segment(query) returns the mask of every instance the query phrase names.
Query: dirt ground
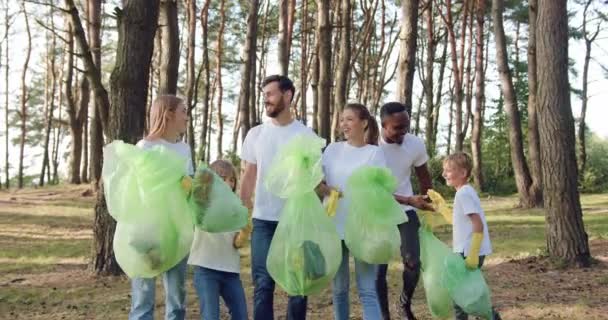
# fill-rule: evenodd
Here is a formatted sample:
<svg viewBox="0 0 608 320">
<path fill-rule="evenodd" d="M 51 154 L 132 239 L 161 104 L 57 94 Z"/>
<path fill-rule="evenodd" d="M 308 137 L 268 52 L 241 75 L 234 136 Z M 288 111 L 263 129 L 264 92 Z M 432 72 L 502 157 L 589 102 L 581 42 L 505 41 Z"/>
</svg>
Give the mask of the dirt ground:
<svg viewBox="0 0 608 320">
<path fill-rule="evenodd" d="M 94 277 L 87 268 L 92 236 L 91 230 L 93 194 L 85 187 L 64 186 L 47 189 L 31 189 L 18 192 L 0 192 L 0 319 L 126 319 L 130 304 L 129 280 L 125 277 Z M 564 269 L 551 264 L 546 257 L 534 255 L 521 256 L 496 254 L 488 259 L 483 270 L 492 291 L 492 298 L 503 319 L 608 319 L 608 238 L 601 236 L 590 235 L 591 252 L 594 258 L 593 267 L 584 269 Z M 328 287 L 323 293 L 309 298 L 308 319 L 333 319 L 331 291 Z M 389 282 L 392 314 L 397 318 L 397 301 L 400 288 L 401 265 L 396 261 L 390 265 Z M 252 291 L 248 250 L 242 250 L 242 276 L 251 315 Z M 196 296 L 193 290 L 190 272 L 187 285 L 188 319 L 199 319 L 200 315 Z M 419 319 L 431 319 L 425 301 L 422 283 L 416 291 L 414 308 Z M 279 288 L 275 296 L 275 317 L 284 320 L 287 298 Z M 355 288 L 351 288 L 351 319 L 363 319 Z M 156 319 L 162 319 L 164 304 L 161 284 L 158 280 Z M 601 204 L 598 214 L 606 215 L 608 210 Z M 221 319 L 230 319 L 224 307 Z"/>
</svg>

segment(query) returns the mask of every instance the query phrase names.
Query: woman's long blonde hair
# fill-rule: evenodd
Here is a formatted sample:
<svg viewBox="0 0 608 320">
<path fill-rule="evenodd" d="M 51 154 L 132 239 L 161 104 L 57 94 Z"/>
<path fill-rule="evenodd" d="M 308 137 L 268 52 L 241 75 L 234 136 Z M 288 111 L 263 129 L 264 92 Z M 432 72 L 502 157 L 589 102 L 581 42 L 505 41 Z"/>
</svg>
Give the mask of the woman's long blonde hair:
<svg viewBox="0 0 608 320">
<path fill-rule="evenodd" d="M 184 103 L 183 99 L 173 95 L 159 95 L 153 102 L 151 106 L 149 119 L 150 123 L 150 127 L 148 135 L 146 137 L 147 140 L 155 140 L 161 138 L 167 129 L 167 124 L 170 119 L 169 114 L 171 112 L 175 112 L 180 104 Z"/>
</svg>

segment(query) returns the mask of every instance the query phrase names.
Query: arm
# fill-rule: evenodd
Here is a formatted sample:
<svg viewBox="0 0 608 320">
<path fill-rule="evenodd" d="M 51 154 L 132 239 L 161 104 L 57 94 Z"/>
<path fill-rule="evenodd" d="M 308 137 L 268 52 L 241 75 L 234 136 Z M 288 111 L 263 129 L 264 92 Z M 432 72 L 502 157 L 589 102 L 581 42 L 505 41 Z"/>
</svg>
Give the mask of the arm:
<svg viewBox="0 0 608 320">
<path fill-rule="evenodd" d="M 472 223 L 473 231 L 470 247 L 466 257 L 465 263 L 468 269 L 477 269 L 479 264 L 479 254 L 481 243 L 483 240 L 483 223 L 478 213 L 472 213 L 467 215 Z"/>
<path fill-rule="evenodd" d="M 319 197 L 323 198 L 328 196 L 330 193 L 332 189 L 327 184 L 325 181 L 322 181 L 315 189 L 315 191 Z"/>
<path fill-rule="evenodd" d="M 406 205 L 412 206 L 422 210 L 433 211 L 435 211 L 434 207 L 428 202 L 426 201 L 427 197 L 427 196 L 418 195 L 410 196 L 403 196 L 394 194 L 394 197 L 397 202 L 401 204 Z"/>
<path fill-rule="evenodd" d="M 415 172 L 419 182 L 420 186 L 421 193 L 422 195 L 426 195 L 427 194 L 427 190 L 432 189 L 432 181 L 431 176 L 426 163 L 425 163 L 420 166 L 416 167 L 415 168 Z"/>
<path fill-rule="evenodd" d="M 251 220 L 249 220 L 246 226 L 237 233 L 235 235 L 233 241 L 233 245 L 235 249 L 237 249 L 242 248 L 249 239 L 250 233 L 251 235 L 252 225 Z"/>
<path fill-rule="evenodd" d="M 246 207 L 251 210 L 253 206 L 252 199 L 253 192 L 255 187 L 257 176 L 257 165 L 243 160 L 243 164 L 245 169 L 241 180 L 241 184 L 240 188 L 239 193 L 241 200 Z"/>
</svg>

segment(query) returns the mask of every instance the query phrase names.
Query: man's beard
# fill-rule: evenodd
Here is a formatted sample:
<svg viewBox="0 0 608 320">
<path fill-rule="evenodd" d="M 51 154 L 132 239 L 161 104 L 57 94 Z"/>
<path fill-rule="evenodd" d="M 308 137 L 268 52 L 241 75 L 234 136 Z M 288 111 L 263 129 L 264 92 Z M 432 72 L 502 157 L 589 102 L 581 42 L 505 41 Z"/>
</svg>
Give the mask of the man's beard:
<svg viewBox="0 0 608 320">
<path fill-rule="evenodd" d="M 269 110 L 266 111 L 267 116 L 271 118 L 276 118 L 285 108 L 285 107 L 282 103 L 279 105 L 273 105 L 274 108 L 271 111 Z"/>
</svg>

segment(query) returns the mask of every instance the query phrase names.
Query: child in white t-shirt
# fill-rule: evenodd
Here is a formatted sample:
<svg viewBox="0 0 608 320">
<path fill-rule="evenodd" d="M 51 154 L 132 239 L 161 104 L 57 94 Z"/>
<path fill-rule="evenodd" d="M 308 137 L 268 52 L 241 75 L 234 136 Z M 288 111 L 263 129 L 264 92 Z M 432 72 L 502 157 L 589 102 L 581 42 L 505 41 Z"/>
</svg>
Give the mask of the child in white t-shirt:
<svg viewBox="0 0 608 320">
<path fill-rule="evenodd" d="M 247 320 L 247 305 L 244 290 L 240 278 L 240 257 L 238 249 L 243 246 L 248 239 L 251 228 L 249 225 L 239 232 L 210 233 L 196 229 L 188 261 L 189 264 L 194 266 L 194 284 L 198 297 L 203 320 L 220 320 L 220 295 L 228 307 L 232 320 Z M 217 160 L 210 165 L 210 169 L 214 171 L 235 191 L 237 183 L 236 170 L 232 164 L 225 160 Z"/>
<path fill-rule="evenodd" d="M 472 168 L 472 162 L 471 158 L 468 154 L 461 152 L 449 155 L 443 162 L 443 175 L 447 185 L 454 187 L 457 191 L 454 199 L 453 212 L 451 216 L 444 216 L 453 226 L 453 251 L 462 255 L 465 259 L 466 268 L 473 269 L 481 268 L 486 256 L 492 253 L 492 249 L 485 215 L 476 191 L 468 182 Z M 458 306 L 454 304 L 455 314 L 455 319 L 467 319 L 468 315 Z M 500 319 L 499 314 L 493 310 L 493 319 Z"/>
</svg>

